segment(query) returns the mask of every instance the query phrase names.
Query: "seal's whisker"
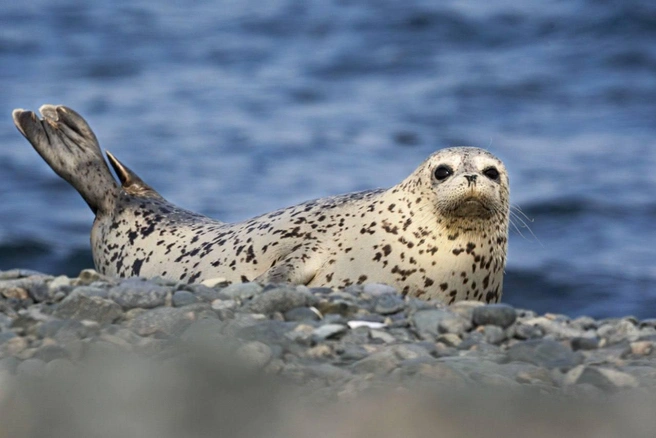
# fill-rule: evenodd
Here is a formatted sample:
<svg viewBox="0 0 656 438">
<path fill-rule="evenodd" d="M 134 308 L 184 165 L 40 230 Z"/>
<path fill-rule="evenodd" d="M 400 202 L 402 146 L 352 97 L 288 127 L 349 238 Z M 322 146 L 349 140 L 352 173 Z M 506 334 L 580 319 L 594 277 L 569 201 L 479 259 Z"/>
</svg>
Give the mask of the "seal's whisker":
<svg viewBox="0 0 656 438">
<path fill-rule="evenodd" d="M 517 206 L 511 205 L 511 209 L 509 210 L 510 218 L 510 222 L 513 226 L 517 233 L 523 238 L 528 240 L 526 236 L 521 232 L 520 227 L 528 230 L 531 236 L 542 246 L 544 246 L 536 235 L 526 221 L 533 222 L 535 220 L 530 218 Z M 519 225 L 516 223 L 518 221 Z M 516 213 L 519 212 L 520 214 Z"/>
</svg>

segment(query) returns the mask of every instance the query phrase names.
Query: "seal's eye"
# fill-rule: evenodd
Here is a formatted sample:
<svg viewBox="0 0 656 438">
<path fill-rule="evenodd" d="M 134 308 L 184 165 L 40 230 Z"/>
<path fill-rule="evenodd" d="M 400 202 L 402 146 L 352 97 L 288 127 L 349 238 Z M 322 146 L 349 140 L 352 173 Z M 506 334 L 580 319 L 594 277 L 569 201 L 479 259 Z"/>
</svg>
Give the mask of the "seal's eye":
<svg viewBox="0 0 656 438">
<path fill-rule="evenodd" d="M 453 172 L 451 168 L 449 166 L 445 165 L 440 165 L 435 169 L 434 174 L 436 179 L 440 181 L 444 180 L 450 176 Z"/>
<path fill-rule="evenodd" d="M 494 181 L 498 181 L 500 176 L 500 174 L 498 170 L 494 167 L 489 167 L 484 170 L 483 169 L 483 174 L 490 179 Z"/>
</svg>

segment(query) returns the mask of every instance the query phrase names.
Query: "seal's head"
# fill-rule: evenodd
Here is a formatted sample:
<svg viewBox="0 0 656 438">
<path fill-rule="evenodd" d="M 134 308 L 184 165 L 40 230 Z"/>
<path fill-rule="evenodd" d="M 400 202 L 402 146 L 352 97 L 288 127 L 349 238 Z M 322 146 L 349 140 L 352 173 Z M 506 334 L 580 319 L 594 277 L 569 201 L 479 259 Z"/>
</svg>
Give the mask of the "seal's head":
<svg viewBox="0 0 656 438">
<path fill-rule="evenodd" d="M 406 181 L 406 188 L 413 186 L 414 191 L 418 190 L 427 197 L 424 202 L 432 207 L 439 222 L 446 226 L 450 224 L 465 229 L 480 229 L 482 223 L 491 221 L 507 223 L 509 204 L 509 180 L 504 164 L 495 156 L 483 149 L 472 147 L 455 147 L 440 150 L 429 157 Z"/>
</svg>

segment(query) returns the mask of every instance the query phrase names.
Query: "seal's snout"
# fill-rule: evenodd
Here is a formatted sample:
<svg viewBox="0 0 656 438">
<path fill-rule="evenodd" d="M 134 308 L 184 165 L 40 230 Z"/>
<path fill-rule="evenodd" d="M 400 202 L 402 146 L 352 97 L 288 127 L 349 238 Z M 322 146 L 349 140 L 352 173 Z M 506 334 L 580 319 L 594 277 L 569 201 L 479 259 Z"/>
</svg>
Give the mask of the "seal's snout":
<svg viewBox="0 0 656 438">
<path fill-rule="evenodd" d="M 469 175 L 464 175 L 465 180 L 466 179 L 468 183 L 468 187 L 472 186 L 473 184 L 475 187 L 477 179 L 477 175 L 475 174 L 471 174 Z"/>
</svg>

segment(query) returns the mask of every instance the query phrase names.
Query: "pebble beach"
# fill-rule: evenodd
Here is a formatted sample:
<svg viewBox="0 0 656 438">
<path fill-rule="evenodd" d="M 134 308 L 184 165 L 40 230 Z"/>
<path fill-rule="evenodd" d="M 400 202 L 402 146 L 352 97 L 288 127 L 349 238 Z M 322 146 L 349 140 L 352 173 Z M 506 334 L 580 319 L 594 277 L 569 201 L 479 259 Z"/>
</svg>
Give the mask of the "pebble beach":
<svg viewBox="0 0 656 438">
<path fill-rule="evenodd" d="M 627 436 L 650 436 L 656 426 L 647 404 L 627 401 L 652 397 L 656 383 L 656 319 L 570 317 L 514 308 L 505 304 L 486 305 L 476 302 L 459 302 L 450 306 L 403 296 L 387 285 L 369 284 L 338 290 L 287 285 L 230 284 L 218 278 L 191 285 L 160 279 L 119 279 L 106 277 L 92 270 L 83 270 L 78 277 L 52 276 L 25 269 L 0 272 L 0 436 L 51 436 L 56 423 L 63 434 L 87 435 L 89 426 L 100 436 L 121 436 L 118 430 L 133 435 L 136 429 L 119 421 L 106 425 L 106 431 L 96 430 L 98 423 L 90 420 L 55 422 L 47 412 L 62 411 L 62 418 L 71 419 L 102 399 L 109 418 L 129 410 L 148 436 L 216 436 L 202 433 L 183 435 L 161 425 L 170 422 L 211 428 L 221 417 L 220 427 L 231 427 L 231 436 L 374 436 L 397 436 L 399 424 L 408 436 L 418 436 L 447 420 L 455 424 L 432 436 L 458 436 L 474 426 L 468 418 L 482 405 L 490 420 L 509 413 L 501 406 L 525 407 L 498 430 L 479 424 L 488 436 L 512 436 L 520 423 L 540 411 L 548 435 L 561 428 L 582 427 L 580 436 L 618 436 L 598 434 L 600 426 L 605 432 L 620 431 Z M 186 411 L 162 420 L 145 406 L 158 403 L 171 404 L 157 395 L 165 389 L 177 400 L 174 411 Z M 217 414 L 209 401 L 232 407 Z M 300 412 L 322 412 L 320 421 Z M 236 420 L 255 415 L 264 423 Z M 400 417 L 384 428 L 379 421 L 390 421 L 389 415 Z M 554 420 L 575 415 L 569 423 Z M 531 422 L 536 437 L 542 429 Z M 452 421 L 465 413 L 462 423 Z M 619 402 L 623 409 L 610 409 Z M 42 395 L 59 393 L 61 398 Z M 274 415 L 264 422 L 262 415 Z"/>
</svg>

